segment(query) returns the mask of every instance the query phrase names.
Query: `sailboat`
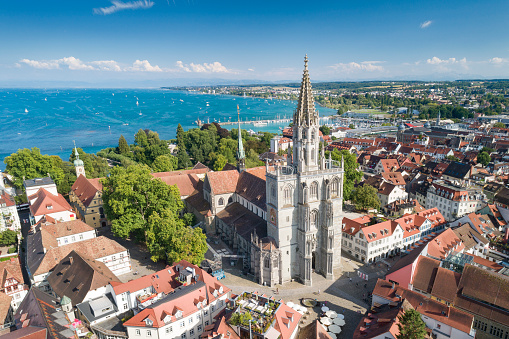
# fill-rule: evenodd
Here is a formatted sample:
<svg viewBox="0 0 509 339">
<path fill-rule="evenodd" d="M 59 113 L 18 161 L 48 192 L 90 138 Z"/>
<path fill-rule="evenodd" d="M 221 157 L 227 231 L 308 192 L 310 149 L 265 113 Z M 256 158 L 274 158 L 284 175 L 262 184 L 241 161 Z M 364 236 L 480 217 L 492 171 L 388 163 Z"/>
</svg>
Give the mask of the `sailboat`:
<svg viewBox="0 0 509 339">
<path fill-rule="evenodd" d="M 139 102 L 137 101 L 136 100 L 136 105 L 139 106 Z"/>
<path fill-rule="evenodd" d="M 26 107 L 25 109 L 25 113 L 28 113 L 28 111 Z"/>
</svg>

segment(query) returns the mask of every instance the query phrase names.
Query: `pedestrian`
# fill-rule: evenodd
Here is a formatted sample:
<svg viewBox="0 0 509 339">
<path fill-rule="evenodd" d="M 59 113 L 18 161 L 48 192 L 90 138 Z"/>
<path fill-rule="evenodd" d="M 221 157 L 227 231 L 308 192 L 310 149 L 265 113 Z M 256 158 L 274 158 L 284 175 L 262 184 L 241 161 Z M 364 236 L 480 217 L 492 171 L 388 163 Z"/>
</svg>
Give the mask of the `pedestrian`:
<svg viewBox="0 0 509 339">
<path fill-rule="evenodd" d="M 318 289 L 318 295 L 320 295 L 320 289 Z"/>
<path fill-rule="evenodd" d="M 349 278 L 350 282 L 352 282 L 352 278 L 351 277 Z"/>
<path fill-rule="evenodd" d="M 279 293 L 279 289 L 277 287 L 276 293 L 278 294 Z"/>
</svg>

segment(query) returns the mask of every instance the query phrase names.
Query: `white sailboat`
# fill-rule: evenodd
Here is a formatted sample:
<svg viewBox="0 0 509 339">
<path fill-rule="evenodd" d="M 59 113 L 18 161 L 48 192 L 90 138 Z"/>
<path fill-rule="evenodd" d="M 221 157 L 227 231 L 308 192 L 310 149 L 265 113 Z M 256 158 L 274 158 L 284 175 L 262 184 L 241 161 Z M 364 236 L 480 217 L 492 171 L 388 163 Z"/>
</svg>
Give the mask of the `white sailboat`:
<svg viewBox="0 0 509 339">
<path fill-rule="evenodd" d="M 25 113 L 28 113 L 28 111 L 26 107 L 25 109 Z"/>
</svg>

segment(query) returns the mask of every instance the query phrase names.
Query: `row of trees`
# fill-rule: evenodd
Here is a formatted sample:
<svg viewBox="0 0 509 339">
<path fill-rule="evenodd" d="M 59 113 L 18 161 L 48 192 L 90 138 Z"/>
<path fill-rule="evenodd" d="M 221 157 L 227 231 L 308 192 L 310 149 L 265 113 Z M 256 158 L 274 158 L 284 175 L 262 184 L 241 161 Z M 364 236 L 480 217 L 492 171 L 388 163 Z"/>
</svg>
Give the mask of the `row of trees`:
<svg viewBox="0 0 509 339">
<path fill-rule="evenodd" d="M 23 181 L 29 179 L 50 176 L 54 181 L 57 186 L 58 192 L 64 195 L 68 194 L 73 184 L 77 180 L 76 175 L 75 168 L 72 162 L 75 160 L 74 149 L 71 153 L 68 161 L 64 161 L 58 156 L 43 155 L 37 147 L 30 149 L 20 149 L 3 160 L 6 165 L 6 172 L 12 176 L 14 186 L 19 189 L 23 189 Z M 103 177 L 108 173 L 109 167 L 106 160 L 93 154 L 88 154 L 78 147 L 78 152 L 82 161 L 83 159 L 87 177 L 92 178 Z M 18 203 L 26 199 L 22 194 L 16 197 Z"/>
</svg>

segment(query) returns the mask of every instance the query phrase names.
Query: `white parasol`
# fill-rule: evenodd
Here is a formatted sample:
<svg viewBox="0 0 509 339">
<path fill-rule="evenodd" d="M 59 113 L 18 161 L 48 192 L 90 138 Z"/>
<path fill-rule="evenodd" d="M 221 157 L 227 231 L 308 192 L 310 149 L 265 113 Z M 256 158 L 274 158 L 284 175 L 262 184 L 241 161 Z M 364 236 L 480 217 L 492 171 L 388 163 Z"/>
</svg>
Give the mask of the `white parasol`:
<svg viewBox="0 0 509 339">
<path fill-rule="evenodd" d="M 329 309 L 327 306 L 324 306 L 321 308 L 322 312 L 326 312 L 330 310 Z"/>
<path fill-rule="evenodd" d="M 328 331 L 333 333 L 338 334 L 341 332 L 341 328 L 337 325 L 331 325 L 330 327 L 329 325 Z"/>
<path fill-rule="evenodd" d="M 344 319 L 344 315 L 342 314 L 337 314 L 337 318 Z"/>
<path fill-rule="evenodd" d="M 331 310 L 330 310 L 326 312 L 326 316 L 332 319 L 336 318 L 338 316 L 336 312 Z"/>
<path fill-rule="evenodd" d="M 328 326 L 332 324 L 332 320 L 330 318 L 326 317 L 322 317 L 321 319 L 320 317 L 320 322 L 324 325 Z"/>
<path fill-rule="evenodd" d="M 326 333 L 333 339 L 337 339 L 337 338 L 336 334 L 335 334 L 331 332 Z"/>
<path fill-rule="evenodd" d="M 345 320 L 340 318 L 335 318 L 333 321 L 334 324 L 340 326 L 344 326 L 345 324 Z"/>
</svg>

